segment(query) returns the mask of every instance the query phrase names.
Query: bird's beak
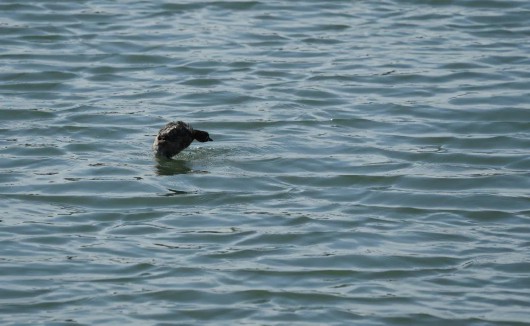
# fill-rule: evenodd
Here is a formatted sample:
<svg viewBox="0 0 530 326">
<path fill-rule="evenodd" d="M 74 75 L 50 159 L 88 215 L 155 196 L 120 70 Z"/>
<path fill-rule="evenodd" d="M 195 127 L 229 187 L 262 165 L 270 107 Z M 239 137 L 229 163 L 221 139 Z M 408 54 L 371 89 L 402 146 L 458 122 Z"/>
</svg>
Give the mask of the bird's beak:
<svg viewBox="0 0 530 326">
<path fill-rule="evenodd" d="M 212 141 L 214 140 L 209 137 L 208 138 L 208 141 Z"/>
</svg>

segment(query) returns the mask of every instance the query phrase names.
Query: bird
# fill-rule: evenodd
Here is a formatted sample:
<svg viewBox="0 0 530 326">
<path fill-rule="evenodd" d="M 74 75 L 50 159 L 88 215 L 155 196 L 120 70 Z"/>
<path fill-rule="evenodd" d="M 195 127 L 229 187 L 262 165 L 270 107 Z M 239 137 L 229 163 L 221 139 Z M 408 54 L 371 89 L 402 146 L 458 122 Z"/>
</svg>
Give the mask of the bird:
<svg viewBox="0 0 530 326">
<path fill-rule="evenodd" d="M 153 149 L 156 156 L 171 158 L 186 148 L 195 140 L 202 142 L 214 141 L 210 137 L 208 132 L 193 129 L 191 125 L 182 121 L 175 122 L 170 122 L 160 129 L 153 143 Z"/>
</svg>

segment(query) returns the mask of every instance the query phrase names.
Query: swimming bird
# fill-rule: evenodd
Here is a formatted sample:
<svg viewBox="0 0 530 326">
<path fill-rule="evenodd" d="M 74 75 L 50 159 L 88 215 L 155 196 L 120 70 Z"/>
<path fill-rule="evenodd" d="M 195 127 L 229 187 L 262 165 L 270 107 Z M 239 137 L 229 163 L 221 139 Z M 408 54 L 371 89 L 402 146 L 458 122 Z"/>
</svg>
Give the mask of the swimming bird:
<svg viewBox="0 0 530 326">
<path fill-rule="evenodd" d="M 191 125 L 181 121 L 176 122 L 170 122 L 161 128 L 153 144 L 153 149 L 157 156 L 162 156 L 170 158 L 177 154 L 186 148 L 195 140 L 202 142 L 212 141 L 207 131 L 194 130 Z"/>
</svg>

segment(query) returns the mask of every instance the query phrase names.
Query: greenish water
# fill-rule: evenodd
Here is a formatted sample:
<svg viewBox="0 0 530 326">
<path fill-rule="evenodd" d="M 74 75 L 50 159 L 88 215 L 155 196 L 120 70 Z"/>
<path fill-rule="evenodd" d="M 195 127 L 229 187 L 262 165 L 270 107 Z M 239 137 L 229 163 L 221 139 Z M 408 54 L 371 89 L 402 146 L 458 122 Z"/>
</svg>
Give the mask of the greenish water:
<svg viewBox="0 0 530 326">
<path fill-rule="evenodd" d="M 170 325 L 284 325 L 289 324 L 344 325 L 530 325 L 530 58 L 530 6 L 528 1 L 159 1 L 0 1 L 0 324 L 90 325 L 99 324 Z M 156 160 L 150 150 L 156 131 L 170 120 L 183 120 L 209 132 L 215 142 L 196 143 L 172 160 Z"/>
</svg>

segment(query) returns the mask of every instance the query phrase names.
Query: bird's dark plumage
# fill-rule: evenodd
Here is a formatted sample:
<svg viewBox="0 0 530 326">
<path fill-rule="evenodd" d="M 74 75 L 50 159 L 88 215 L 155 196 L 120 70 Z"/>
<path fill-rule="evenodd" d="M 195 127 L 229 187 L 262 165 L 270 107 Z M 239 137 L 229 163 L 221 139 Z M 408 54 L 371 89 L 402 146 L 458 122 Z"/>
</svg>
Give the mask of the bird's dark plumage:
<svg viewBox="0 0 530 326">
<path fill-rule="evenodd" d="M 195 140 L 202 142 L 212 141 L 207 132 L 199 130 L 195 130 L 188 124 L 181 121 L 170 122 L 160 130 L 153 144 L 153 148 L 157 156 L 163 156 L 169 158 L 177 154 L 186 148 Z"/>
</svg>

